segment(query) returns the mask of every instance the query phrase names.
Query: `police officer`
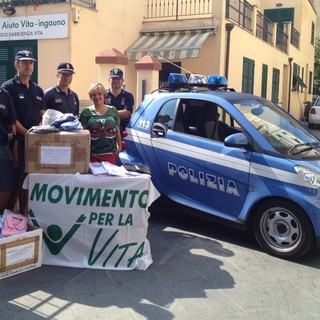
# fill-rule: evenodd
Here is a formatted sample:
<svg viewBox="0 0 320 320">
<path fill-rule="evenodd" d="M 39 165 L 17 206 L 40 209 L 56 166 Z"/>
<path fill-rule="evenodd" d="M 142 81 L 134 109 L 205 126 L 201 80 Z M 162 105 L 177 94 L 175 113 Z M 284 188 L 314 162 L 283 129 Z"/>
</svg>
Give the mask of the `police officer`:
<svg viewBox="0 0 320 320">
<path fill-rule="evenodd" d="M 71 63 L 63 62 L 58 65 L 57 70 L 57 78 L 58 80 L 56 85 L 46 90 L 44 96 L 46 104 L 46 109 L 52 109 L 57 110 L 63 113 L 71 113 L 78 117 L 79 113 L 79 99 L 77 94 L 69 88 L 73 78 L 73 74 L 75 74 L 73 65 Z"/>
<path fill-rule="evenodd" d="M 19 211 L 25 214 L 27 211 L 27 192 L 22 189 L 22 184 L 25 177 L 25 136 L 30 127 L 37 126 L 41 123 L 43 113 L 45 112 L 45 108 L 44 93 L 41 87 L 39 86 L 30 79 L 34 69 L 34 64 L 35 60 L 31 52 L 27 50 L 22 50 L 17 53 L 15 57 L 14 66 L 17 71 L 15 77 L 3 83 L 2 88 L 8 91 L 13 99 L 14 106 L 16 111 L 17 117 L 16 127 L 18 155 L 19 163 L 17 175 L 17 183 L 14 197 L 19 199 Z"/>
<path fill-rule="evenodd" d="M 16 130 L 15 124 L 17 119 L 12 99 L 8 92 L 3 89 L 0 89 L 0 177 L 1 175 L 0 184 L 0 214 L 2 214 L 5 209 L 13 210 L 15 203 L 10 203 L 10 197 L 15 185 L 15 169 L 18 165 L 18 160 L 16 144 L 15 142 Z"/>
<path fill-rule="evenodd" d="M 129 92 L 122 89 L 122 86 L 124 82 L 123 73 L 122 69 L 117 68 L 113 68 L 115 69 L 110 70 L 110 74 L 109 81 L 111 85 L 111 88 L 107 90 L 105 104 L 115 106 L 119 113 L 121 121 L 120 126 L 120 130 L 121 132 L 125 129 L 133 111 L 134 99 L 133 95 Z"/>
</svg>

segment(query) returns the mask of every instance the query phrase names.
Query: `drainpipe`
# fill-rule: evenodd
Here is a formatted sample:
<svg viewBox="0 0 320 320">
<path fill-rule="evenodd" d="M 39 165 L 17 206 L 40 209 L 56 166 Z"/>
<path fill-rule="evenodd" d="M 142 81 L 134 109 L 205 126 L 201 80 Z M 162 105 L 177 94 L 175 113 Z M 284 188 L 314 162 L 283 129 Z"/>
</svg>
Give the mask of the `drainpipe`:
<svg viewBox="0 0 320 320">
<path fill-rule="evenodd" d="M 291 96 L 291 87 L 292 79 L 291 81 L 292 73 L 292 64 L 293 58 L 291 57 L 288 58 L 289 64 L 289 88 L 288 92 L 289 90 L 288 97 L 288 110 L 287 110 L 290 114 L 290 110 Z"/>
<path fill-rule="evenodd" d="M 225 70 L 225 76 L 227 79 L 228 80 L 229 65 L 230 47 L 230 43 L 231 31 L 233 30 L 234 26 L 234 24 L 232 23 L 227 23 L 226 26 L 227 36 L 226 53 Z"/>
</svg>

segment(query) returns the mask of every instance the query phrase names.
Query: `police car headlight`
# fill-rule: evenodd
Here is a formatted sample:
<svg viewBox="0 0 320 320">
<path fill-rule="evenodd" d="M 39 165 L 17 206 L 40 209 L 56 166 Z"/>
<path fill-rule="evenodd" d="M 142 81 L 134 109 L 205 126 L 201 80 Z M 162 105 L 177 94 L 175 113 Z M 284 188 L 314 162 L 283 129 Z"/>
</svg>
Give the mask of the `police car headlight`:
<svg viewBox="0 0 320 320">
<path fill-rule="evenodd" d="M 319 187 L 320 187 L 320 175 L 317 173 L 307 168 L 300 166 L 295 166 L 294 168 L 298 175 L 302 177 L 304 181 L 309 183 L 314 186 Z"/>
</svg>

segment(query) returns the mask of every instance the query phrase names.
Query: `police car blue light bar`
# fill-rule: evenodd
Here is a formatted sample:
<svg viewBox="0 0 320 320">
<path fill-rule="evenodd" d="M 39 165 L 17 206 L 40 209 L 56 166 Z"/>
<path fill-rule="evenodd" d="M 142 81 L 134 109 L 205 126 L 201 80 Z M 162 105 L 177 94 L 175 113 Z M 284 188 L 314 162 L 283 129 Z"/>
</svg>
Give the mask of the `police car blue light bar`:
<svg viewBox="0 0 320 320">
<path fill-rule="evenodd" d="M 208 78 L 207 83 L 209 88 L 211 89 L 224 88 L 228 86 L 228 84 L 227 80 L 224 76 L 214 75 L 210 75 Z"/>
<path fill-rule="evenodd" d="M 188 79 L 186 75 L 178 73 L 169 73 L 168 84 L 172 91 L 179 88 L 188 88 L 190 89 L 196 87 L 206 87 L 212 90 L 216 90 L 220 88 L 226 88 L 228 85 L 227 79 L 223 76 L 215 75 L 211 75 L 208 77 L 198 74 L 190 74 Z"/>
<path fill-rule="evenodd" d="M 188 82 L 187 77 L 183 74 L 175 73 L 171 73 L 169 74 L 168 83 L 171 87 L 172 86 L 180 87 L 188 84 Z"/>
</svg>

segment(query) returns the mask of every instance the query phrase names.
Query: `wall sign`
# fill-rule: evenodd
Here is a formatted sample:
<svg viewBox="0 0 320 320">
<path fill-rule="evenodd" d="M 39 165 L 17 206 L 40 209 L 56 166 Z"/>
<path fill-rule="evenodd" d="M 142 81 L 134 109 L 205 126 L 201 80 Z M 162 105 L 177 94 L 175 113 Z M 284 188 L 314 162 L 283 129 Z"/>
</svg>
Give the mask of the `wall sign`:
<svg viewBox="0 0 320 320">
<path fill-rule="evenodd" d="M 12 17 L 4 18 L 0 18 L 0 41 L 17 40 L 45 39 L 51 39 L 64 38 L 68 37 L 68 13 L 62 13 L 60 14 L 37 15 L 31 16 Z"/>
</svg>

